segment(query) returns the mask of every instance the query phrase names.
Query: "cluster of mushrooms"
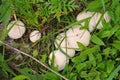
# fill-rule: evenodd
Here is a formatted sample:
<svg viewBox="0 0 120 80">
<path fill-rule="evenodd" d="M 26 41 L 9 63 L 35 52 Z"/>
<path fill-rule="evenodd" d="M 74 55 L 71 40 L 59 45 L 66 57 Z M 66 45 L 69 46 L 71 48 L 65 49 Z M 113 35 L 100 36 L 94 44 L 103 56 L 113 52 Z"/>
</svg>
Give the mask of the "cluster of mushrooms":
<svg viewBox="0 0 120 80">
<path fill-rule="evenodd" d="M 49 62 L 50 66 L 53 60 L 53 62 L 54 66 L 58 67 L 58 71 L 59 71 L 63 70 L 67 62 L 68 64 L 69 62 L 69 57 L 74 57 L 75 53 L 75 51 L 81 51 L 78 46 L 77 42 L 79 42 L 85 46 L 88 46 L 90 42 L 90 36 L 91 38 L 90 32 L 92 32 L 95 28 L 97 29 L 101 29 L 103 27 L 102 22 L 103 21 L 99 21 L 101 17 L 102 15 L 101 13 L 97 12 L 85 12 L 85 11 L 79 14 L 78 15 L 76 19 L 78 20 L 76 21 L 80 21 L 85 19 L 90 18 L 89 21 L 88 25 L 89 25 L 88 31 L 87 29 L 80 29 L 80 28 L 85 26 L 85 22 L 83 22 L 79 25 L 76 25 L 71 28 L 70 28 L 65 32 L 61 33 L 57 36 L 54 45 L 55 43 L 56 50 L 51 52 L 49 56 Z M 18 20 L 19 21 L 14 21 L 10 22 L 8 26 L 7 25 L 7 30 L 9 30 L 8 35 L 10 38 L 14 39 L 18 39 L 22 37 L 26 30 L 25 26 L 23 22 Z M 31 32 L 29 38 L 31 42 L 35 42 L 41 38 L 41 33 L 37 30 L 33 30 L 35 31 Z M 103 18 L 106 22 L 109 22 L 110 21 L 110 17 L 109 16 L 106 11 L 106 13 L 104 13 Z M 97 28 L 96 26 L 97 24 Z M 98 23 L 99 22 L 99 25 Z"/>
<path fill-rule="evenodd" d="M 23 22 L 19 20 L 15 21 L 13 21 L 8 24 L 7 29 L 9 32 L 8 31 L 8 36 L 13 39 L 17 39 L 21 38 L 24 34 L 26 30 L 26 28 Z M 31 32 L 29 38 L 31 42 L 35 42 L 41 38 L 41 33 L 37 30 L 35 30 Z"/>
<path fill-rule="evenodd" d="M 21 38 L 24 34 L 26 30 L 25 24 L 21 21 L 19 20 L 15 20 L 13 21 L 12 21 L 8 24 L 7 28 L 8 32 L 8 36 L 12 39 L 17 39 Z M 29 36 L 29 40 L 34 43 L 35 42 L 41 38 L 41 33 L 37 30 L 35 30 L 31 32 Z M 22 55 L 19 53 L 15 53 L 19 55 L 14 59 L 19 60 L 23 59 Z"/>
<path fill-rule="evenodd" d="M 54 62 L 54 66 L 58 67 L 58 71 L 60 71 L 64 69 L 65 65 L 69 63 L 69 57 L 72 58 L 70 57 L 74 57 L 75 53 L 75 51 L 81 51 L 78 45 L 78 41 L 79 42 L 85 46 L 88 46 L 90 42 L 90 36 L 91 38 L 90 32 L 92 32 L 96 27 L 96 29 L 100 29 L 104 26 L 102 24 L 102 20 L 99 18 L 101 18 L 102 14 L 98 12 L 81 12 L 83 13 L 79 13 L 77 16 L 76 20 L 79 21 L 89 18 L 90 18 L 88 22 L 89 22 L 88 25 L 89 26 L 88 30 L 86 29 L 80 29 L 80 28 L 85 26 L 85 22 L 83 22 L 79 25 L 76 25 L 71 28 L 70 28 L 65 32 L 59 34 L 56 38 L 55 42 L 55 46 L 57 50 L 51 52 L 49 56 L 49 64 L 51 65 L 52 60 Z M 108 23 L 110 20 L 110 18 L 107 12 L 105 14 L 104 12 L 103 19 Z M 100 20 L 101 20 L 100 22 L 99 20 Z M 97 24 L 97 28 L 96 26 Z"/>
</svg>

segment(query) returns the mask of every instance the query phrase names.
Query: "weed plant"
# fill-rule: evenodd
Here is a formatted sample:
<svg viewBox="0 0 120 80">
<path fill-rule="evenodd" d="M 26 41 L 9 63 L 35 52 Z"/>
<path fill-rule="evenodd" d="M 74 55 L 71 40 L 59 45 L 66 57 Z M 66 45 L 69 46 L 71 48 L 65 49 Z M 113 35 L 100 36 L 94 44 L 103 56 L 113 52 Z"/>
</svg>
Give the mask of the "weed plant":
<svg viewBox="0 0 120 80">
<path fill-rule="evenodd" d="M 64 70 L 59 72 L 60 74 L 64 76 L 70 80 L 119 80 L 120 78 L 119 72 L 120 68 L 120 1 L 118 0 L 1 0 L 0 3 L 0 40 L 5 42 L 8 43 L 14 47 L 19 49 L 34 57 L 38 60 L 47 65 L 48 67 L 48 61 L 50 52 L 54 50 L 54 45 L 55 37 L 62 32 L 64 32 L 68 29 L 73 26 L 81 23 L 79 20 L 77 23 L 76 18 L 77 14 L 83 11 L 86 11 L 101 12 L 103 15 L 106 11 L 110 15 L 111 21 L 110 23 L 106 23 L 105 21 L 102 21 L 103 27 L 101 30 L 94 30 L 91 34 L 91 41 L 89 46 L 87 47 L 83 47 L 82 51 L 76 53 L 74 57 L 70 59 L 70 64 L 66 65 Z M 32 60 L 32 59 L 22 55 L 23 56 L 23 60 L 15 60 L 16 55 L 12 53 L 18 53 L 4 46 L 5 45 L 0 44 L 0 76 L 1 80 L 62 80 L 62 78 L 51 72 L 40 65 L 36 62 Z M 15 40 L 10 39 L 7 35 L 8 31 L 6 30 L 6 26 L 7 26 L 9 22 L 15 19 L 14 14 L 16 15 L 17 19 L 23 21 L 25 24 L 27 29 L 26 33 L 21 39 Z M 29 35 L 32 30 L 39 30 L 42 34 L 42 38 L 36 42 L 32 44 L 29 40 Z M 56 71 L 57 71 L 55 67 L 51 66 L 50 67 Z M 10 44 L 9 41 L 13 41 Z"/>
</svg>

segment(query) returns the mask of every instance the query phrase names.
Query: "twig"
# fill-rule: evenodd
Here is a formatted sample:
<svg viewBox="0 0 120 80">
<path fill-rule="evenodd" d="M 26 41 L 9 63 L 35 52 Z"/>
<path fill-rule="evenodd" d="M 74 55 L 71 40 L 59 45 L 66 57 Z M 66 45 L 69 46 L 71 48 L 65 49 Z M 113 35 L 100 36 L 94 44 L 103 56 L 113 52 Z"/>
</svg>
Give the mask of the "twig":
<svg viewBox="0 0 120 80">
<path fill-rule="evenodd" d="M 17 21 L 17 18 L 15 13 L 13 14 L 15 21 Z"/>
<path fill-rule="evenodd" d="M 44 67 L 54 73 L 59 76 L 65 80 L 69 80 L 67 78 L 63 76 L 59 73 L 55 71 L 41 62 L 35 58 L 28 54 L 22 51 L 18 50 L 18 49 L 11 46 L 7 44 L 0 40 L 0 44 L 1 43 L 7 46 L 8 47 L 9 47 L 14 50 L 21 53 L 22 54 L 32 59 L 37 62 Z"/>
</svg>

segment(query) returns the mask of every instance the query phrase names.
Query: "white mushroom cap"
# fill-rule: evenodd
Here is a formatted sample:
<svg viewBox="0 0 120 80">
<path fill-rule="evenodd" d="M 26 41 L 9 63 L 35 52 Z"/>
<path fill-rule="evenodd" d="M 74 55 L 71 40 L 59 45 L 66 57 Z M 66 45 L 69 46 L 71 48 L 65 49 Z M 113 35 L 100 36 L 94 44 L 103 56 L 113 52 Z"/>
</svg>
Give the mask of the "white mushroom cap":
<svg viewBox="0 0 120 80">
<path fill-rule="evenodd" d="M 74 57 L 75 55 L 75 51 L 76 50 L 72 49 L 72 47 L 70 48 L 60 48 L 70 57 Z"/>
<path fill-rule="evenodd" d="M 75 54 L 75 50 L 73 49 L 71 49 L 71 47 L 68 42 L 67 37 L 65 35 L 67 34 L 64 33 L 59 34 L 56 38 L 55 42 L 55 46 L 57 49 L 59 45 L 61 49 L 61 50 L 66 53 L 67 53 L 68 56 L 73 57 Z"/>
<path fill-rule="evenodd" d="M 68 46 L 67 39 L 66 41 L 66 36 L 65 35 L 67 34 L 63 33 L 61 33 L 56 37 L 55 42 L 55 47 L 58 48 L 58 46 L 63 47 L 64 47 Z"/>
<path fill-rule="evenodd" d="M 110 22 L 111 19 L 107 11 L 106 13 L 105 11 L 104 18 L 107 23 Z"/>
<path fill-rule="evenodd" d="M 35 30 L 31 32 L 29 37 L 31 42 L 35 42 L 41 38 L 41 33 L 37 30 Z"/>
<path fill-rule="evenodd" d="M 10 30 L 8 33 L 8 36 L 13 39 L 17 39 L 22 37 L 25 32 L 26 29 L 24 23 L 21 21 L 12 21 L 12 23 L 11 21 L 7 27 L 7 30 L 11 29 Z"/>
<path fill-rule="evenodd" d="M 58 67 L 58 71 L 59 71 L 63 70 L 67 62 L 68 64 L 69 62 L 69 61 L 67 57 L 59 50 L 55 50 L 55 51 L 50 53 L 49 58 L 49 64 L 51 65 L 52 58 L 54 58 L 53 61 L 54 59 L 54 66 Z M 53 56 L 54 56 L 55 57 L 53 57 Z"/>
<path fill-rule="evenodd" d="M 88 18 L 93 16 L 92 15 L 95 13 L 91 12 L 84 12 L 86 11 L 83 12 L 78 14 L 76 18 L 77 22 L 78 21 Z M 83 27 L 85 23 L 83 22 L 81 24 Z"/>
<path fill-rule="evenodd" d="M 93 17 L 90 19 L 89 26 L 89 30 L 91 33 L 94 29 L 96 25 L 98 26 L 95 28 L 100 29 L 103 27 L 101 20 L 100 23 L 97 25 L 97 24 L 100 18 L 102 14 L 100 13 L 95 13 Z"/>
<path fill-rule="evenodd" d="M 85 30 L 79 30 L 79 25 L 75 25 L 77 26 L 73 26 L 73 28 L 71 28 L 67 31 L 68 39 L 69 44 L 73 47 L 72 48 L 78 49 L 79 48 L 77 42 L 79 42 L 83 44 L 84 46 L 88 46 L 90 41 L 90 35 L 89 31 Z M 70 35 L 71 35 L 71 36 L 70 37 Z"/>
<path fill-rule="evenodd" d="M 79 34 L 83 33 L 83 29 L 81 32 L 80 29 L 81 25 L 80 27 L 80 25 L 77 25 L 73 26 L 71 29 L 70 27 L 66 33 L 67 37 L 72 37 Z"/>
<path fill-rule="evenodd" d="M 89 30 L 91 33 L 94 29 L 96 25 L 98 26 L 95 28 L 100 29 L 103 27 L 102 22 L 101 20 L 98 25 L 97 24 L 99 20 L 102 14 L 100 13 L 95 13 L 95 15 L 90 19 L 89 26 Z M 106 12 L 103 17 L 106 22 L 109 22 L 110 21 L 110 17 L 107 12 Z"/>
</svg>

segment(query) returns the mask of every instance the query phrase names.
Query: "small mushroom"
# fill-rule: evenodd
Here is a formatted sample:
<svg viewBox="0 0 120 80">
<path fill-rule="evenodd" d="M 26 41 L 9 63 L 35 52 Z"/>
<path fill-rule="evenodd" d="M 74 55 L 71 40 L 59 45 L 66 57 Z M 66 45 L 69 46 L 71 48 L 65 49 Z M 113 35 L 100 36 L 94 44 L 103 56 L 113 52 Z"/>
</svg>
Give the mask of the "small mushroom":
<svg viewBox="0 0 120 80">
<path fill-rule="evenodd" d="M 96 12 L 81 12 L 83 13 L 79 13 L 76 19 L 78 20 L 76 21 L 78 21 L 91 17 L 89 23 L 89 31 L 92 32 L 93 31 L 95 27 L 98 29 L 101 29 L 103 27 L 102 22 L 101 20 L 99 23 L 98 22 L 99 20 L 102 14 L 98 12 L 94 13 Z M 109 17 L 108 12 L 105 12 L 104 16 L 103 16 L 105 21 L 108 22 L 110 21 L 110 15 Z M 85 24 L 85 22 L 82 22 L 81 25 L 84 26 Z M 98 23 L 98 25 L 96 24 Z M 97 28 L 96 26 L 97 25 Z"/>
<path fill-rule="evenodd" d="M 111 19 L 108 13 L 109 12 L 105 12 L 104 14 L 104 18 L 107 23 L 110 22 Z"/>
<path fill-rule="evenodd" d="M 65 35 L 67 34 L 63 33 L 61 33 L 56 37 L 55 42 L 55 47 L 58 48 L 58 46 L 63 47 L 67 46 L 68 45 L 67 41 L 65 41 L 66 36 Z"/>
<path fill-rule="evenodd" d="M 80 21 L 90 17 L 93 17 L 91 16 L 95 13 L 91 12 L 88 12 L 90 11 L 86 12 L 85 11 L 80 13 L 79 13 L 76 18 L 77 21 Z M 85 24 L 85 22 L 82 22 L 81 25 L 84 26 Z"/>
<path fill-rule="evenodd" d="M 102 14 L 100 13 L 95 13 L 95 15 L 90 19 L 89 26 L 89 30 L 91 33 L 94 29 L 96 25 L 98 26 L 95 28 L 100 29 L 103 27 L 102 22 L 101 20 L 99 23 L 98 22 L 99 20 Z M 110 17 L 107 12 L 105 12 L 103 18 L 107 23 L 110 21 Z M 98 23 L 98 25 L 96 24 Z"/>
<path fill-rule="evenodd" d="M 35 42 L 41 38 L 41 33 L 37 30 L 35 30 L 31 32 L 29 37 L 30 41 L 34 43 Z"/>
<path fill-rule="evenodd" d="M 73 57 L 75 54 L 75 50 L 71 48 L 71 47 L 68 42 L 67 37 L 65 33 L 63 33 L 59 34 L 56 38 L 55 42 L 55 46 L 56 48 L 60 48 L 63 52 L 68 53 L 66 54 L 70 57 Z"/>
<path fill-rule="evenodd" d="M 69 57 L 74 57 L 75 55 L 75 51 L 72 47 L 70 48 L 66 48 L 68 47 L 64 48 L 62 46 L 61 50 L 65 52 L 65 54 L 66 52 Z"/>
<path fill-rule="evenodd" d="M 103 26 L 101 21 L 98 23 L 99 20 L 102 14 L 101 13 L 95 13 L 94 16 L 90 19 L 90 21 L 89 21 L 89 31 L 92 32 L 94 29 L 96 27 L 97 29 L 101 29 Z M 97 25 L 97 23 L 99 24 Z M 96 25 L 98 26 L 96 27 Z"/>
<path fill-rule="evenodd" d="M 24 23 L 21 21 L 13 21 L 9 23 L 7 27 L 7 30 L 11 30 L 8 32 L 8 36 L 13 39 L 18 39 L 22 37 L 25 32 L 26 29 Z"/>
<path fill-rule="evenodd" d="M 67 31 L 68 41 L 69 43 L 72 47 L 73 48 L 77 50 L 79 49 L 77 42 L 79 42 L 83 44 L 84 46 L 88 46 L 90 41 L 90 34 L 88 30 L 80 30 L 80 26 L 79 25 L 75 25 L 77 26 L 74 26 Z"/>
<path fill-rule="evenodd" d="M 69 61 L 67 57 L 59 50 L 55 50 L 55 51 L 50 53 L 49 58 L 49 63 L 51 66 L 51 61 L 54 60 L 53 63 L 54 61 L 54 66 L 57 67 L 58 67 L 58 71 L 59 71 L 63 70 L 67 62 L 68 64 L 69 62 Z M 54 59 L 53 60 L 53 58 L 54 58 Z"/>
<path fill-rule="evenodd" d="M 83 31 L 84 30 L 80 31 L 81 25 L 77 25 L 73 26 L 73 27 L 68 29 L 66 33 L 67 37 L 70 37 L 77 36 L 83 32 Z"/>
</svg>

